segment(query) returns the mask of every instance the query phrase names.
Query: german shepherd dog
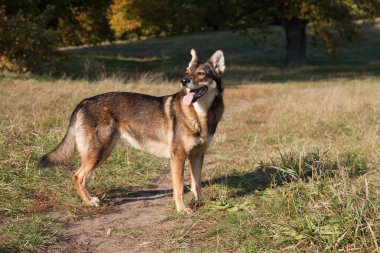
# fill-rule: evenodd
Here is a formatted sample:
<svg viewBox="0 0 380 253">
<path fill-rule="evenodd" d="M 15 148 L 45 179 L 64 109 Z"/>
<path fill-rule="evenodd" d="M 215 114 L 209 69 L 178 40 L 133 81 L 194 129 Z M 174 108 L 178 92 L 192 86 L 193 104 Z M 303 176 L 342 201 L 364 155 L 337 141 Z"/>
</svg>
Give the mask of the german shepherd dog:
<svg viewBox="0 0 380 253">
<path fill-rule="evenodd" d="M 192 48 L 191 53 L 192 58 L 186 70 L 185 77 L 181 79 L 181 91 L 175 94 L 161 97 L 156 97 L 143 94 L 124 92 L 110 92 L 85 99 L 79 103 L 72 113 L 67 132 L 64 138 L 56 148 L 39 159 L 37 166 L 41 168 L 63 164 L 71 159 L 76 149 L 80 153 L 81 166 L 72 177 L 78 193 L 86 205 L 99 206 L 99 198 L 90 196 L 86 188 L 86 179 L 89 173 L 107 159 L 113 148 L 119 141 L 135 148 L 143 150 L 156 156 L 170 158 L 173 192 L 173 196 L 178 212 L 192 212 L 189 208 L 185 207 L 183 199 L 184 183 L 184 170 L 185 160 L 189 159 L 191 170 L 191 190 L 194 194 L 197 201 L 202 201 L 201 186 L 201 173 L 205 152 L 209 145 L 224 111 L 223 90 L 221 79 L 225 69 L 224 55 L 221 50 L 216 51 L 206 63 L 200 65 L 196 52 Z"/>
</svg>

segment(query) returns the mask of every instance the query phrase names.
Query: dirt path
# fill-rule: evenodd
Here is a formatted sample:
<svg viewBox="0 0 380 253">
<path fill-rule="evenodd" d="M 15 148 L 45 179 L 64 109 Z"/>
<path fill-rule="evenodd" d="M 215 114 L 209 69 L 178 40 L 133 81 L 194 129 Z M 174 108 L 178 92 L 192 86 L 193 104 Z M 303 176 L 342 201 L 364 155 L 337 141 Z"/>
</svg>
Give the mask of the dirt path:
<svg viewBox="0 0 380 253">
<path fill-rule="evenodd" d="M 171 179 L 169 174 L 162 175 L 154 188 L 138 190 L 124 198 L 114 199 L 111 201 L 115 206 L 110 213 L 103 214 L 99 214 L 76 221 L 72 221 L 68 222 L 62 237 L 59 243 L 49 248 L 48 252 L 65 252 L 69 253 L 84 252 L 98 253 L 131 252 L 164 252 L 165 245 L 160 245 L 160 243 L 156 240 L 166 233 L 169 234 L 174 225 L 173 222 L 168 222 L 160 223 L 170 212 L 174 212 L 174 208 L 167 205 L 172 202 L 171 189 Z M 224 116 L 226 118 L 247 109 L 253 103 L 240 103 L 227 109 Z M 189 182 L 189 178 L 185 181 Z"/>
<path fill-rule="evenodd" d="M 115 198 L 111 200 L 114 206 L 111 213 L 100 214 L 82 219 L 78 221 L 71 221 L 66 224 L 66 227 L 59 243 L 49 248 L 49 252 L 105 252 L 109 253 L 118 252 L 160 252 L 160 245 L 157 245 L 156 239 L 164 232 L 169 229 L 169 224 L 159 222 L 166 217 L 171 210 L 167 205 L 172 201 L 170 181 L 169 175 L 163 175 L 155 188 L 145 189 L 138 190 L 124 198 Z"/>
</svg>

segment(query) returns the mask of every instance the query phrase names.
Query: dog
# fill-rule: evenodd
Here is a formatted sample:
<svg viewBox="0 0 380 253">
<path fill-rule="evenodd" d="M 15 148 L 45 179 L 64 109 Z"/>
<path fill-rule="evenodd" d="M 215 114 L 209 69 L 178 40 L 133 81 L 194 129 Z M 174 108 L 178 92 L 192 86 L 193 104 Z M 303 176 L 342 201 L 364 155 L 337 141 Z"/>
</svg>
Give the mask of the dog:
<svg viewBox="0 0 380 253">
<path fill-rule="evenodd" d="M 86 188 L 87 175 L 108 158 L 114 146 L 120 142 L 160 157 L 170 158 L 171 171 L 174 201 L 178 212 L 191 213 L 191 209 L 185 207 L 183 198 L 184 184 L 184 167 L 186 159 L 189 160 L 191 172 L 191 189 L 197 201 L 202 201 L 201 184 L 201 172 L 205 154 L 224 112 L 223 91 L 221 78 L 225 70 L 224 53 L 220 50 L 216 51 L 209 60 L 202 64 L 198 61 L 196 51 L 191 49 L 191 57 L 185 75 L 181 80 L 181 90 L 176 94 L 159 97 L 127 92 L 111 92 L 98 95 L 82 100 L 72 112 L 67 132 L 65 136 L 57 147 L 40 158 L 37 164 L 38 168 L 52 167 L 69 161 L 77 150 L 80 156 L 80 167 L 72 177 L 78 193 L 83 201 L 87 205 L 99 206 L 100 202 L 97 197 L 91 197 Z"/>
</svg>

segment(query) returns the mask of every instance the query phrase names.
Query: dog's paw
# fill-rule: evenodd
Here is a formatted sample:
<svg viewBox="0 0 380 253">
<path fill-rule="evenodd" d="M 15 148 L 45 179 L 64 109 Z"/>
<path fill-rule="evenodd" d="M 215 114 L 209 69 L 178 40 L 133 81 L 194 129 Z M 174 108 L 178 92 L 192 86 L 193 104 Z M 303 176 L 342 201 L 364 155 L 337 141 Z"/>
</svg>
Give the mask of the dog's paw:
<svg viewBox="0 0 380 253">
<path fill-rule="evenodd" d="M 194 213 L 194 212 L 191 208 L 187 208 L 187 207 L 179 211 L 181 214 L 188 215 L 193 215 Z"/>
<path fill-rule="evenodd" d="M 200 208 L 200 207 L 204 205 L 204 201 L 202 200 L 196 200 L 194 199 L 189 205 L 192 210 L 196 210 Z"/>
<path fill-rule="evenodd" d="M 100 205 L 100 201 L 98 197 L 91 197 L 90 200 L 90 205 L 92 206 L 99 207 Z"/>
</svg>

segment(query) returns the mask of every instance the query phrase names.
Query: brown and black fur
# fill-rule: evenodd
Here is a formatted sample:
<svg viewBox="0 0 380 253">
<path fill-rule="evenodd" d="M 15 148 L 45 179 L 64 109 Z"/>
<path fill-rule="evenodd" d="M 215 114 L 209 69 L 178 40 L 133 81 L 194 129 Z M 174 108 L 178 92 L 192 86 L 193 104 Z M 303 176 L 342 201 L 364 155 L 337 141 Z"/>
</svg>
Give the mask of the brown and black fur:
<svg viewBox="0 0 380 253">
<path fill-rule="evenodd" d="M 79 103 L 72 114 L 66 135 L 58 146 L 53 150 L 39 159 L 38 168 L 50 167 L 70 161 L 76 149 L 80 155 L 81 165 L 73 177 L 77 190 L 85 204 L 99 206 L 99 198 L 90 196 L 86 189 L 86 179 L 89 173 L 106 160 L 117 143 L 122 143 L 148 152 L 157 156 L 170 158 L 173 187 L 173 195 L 176 205 L 177 211 L 190 211 L 184 206 L 183 197 L 183 180 L 185 159 L 189 159 L 191 171 L 191 189 L 197 200 L 201 200 L 201 171 L 205 152 L 211 141 L 224 110 L 223 93 L 221 78 L 224 71 L 224 57 L 222 52 L 218 51 L 204 64 L 199 64 L 195 51 L 191 50 L 192 59 L 186 71 L 186 75 L 182 81 L 182 90 L 175 94 L 161 97 L 157 97 L 141 94 L 125 92 L 110 92 L 85 99 Z M 207 87 L 206 92 L 189 105 L 184 102 L 184 97 L 190 94 L 198 94 L 202 87 Z"/>
</svg>

